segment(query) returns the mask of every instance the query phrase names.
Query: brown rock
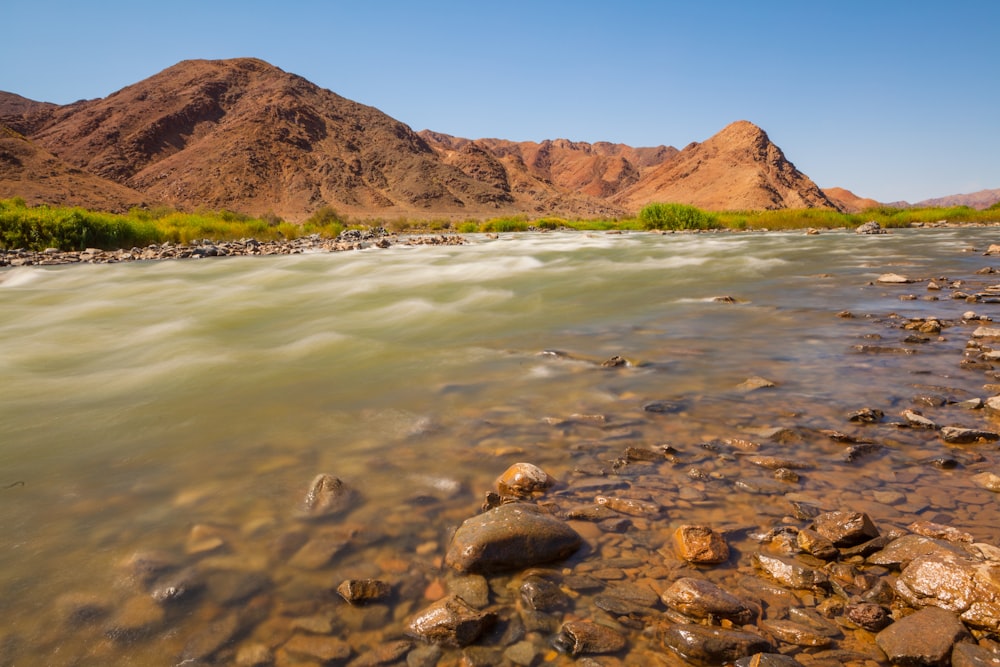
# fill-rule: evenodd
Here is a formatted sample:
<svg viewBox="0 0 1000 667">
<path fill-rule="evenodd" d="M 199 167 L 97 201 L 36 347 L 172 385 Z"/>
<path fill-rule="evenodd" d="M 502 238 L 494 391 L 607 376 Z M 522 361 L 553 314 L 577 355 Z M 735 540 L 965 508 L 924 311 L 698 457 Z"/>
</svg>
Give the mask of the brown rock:
<svg viewBox="0 0 1000 667">
<path fill-rule="evenodd" d="M 876 635 L 875 642 L 893 664 L 916 665 L 947 665 L 952 649 L 955 643 L 969 637 L 968 631 L 954 613 L 935 607 L 928 607 L 913 614 L 900 619 Z"/>
<path fill-rule="evenodd" d="M 529 497 L 534 494 L 543 492 L 552 486 L 554 480 L 543 470 L 531 463 L 514 463 L 504 472 L 496 482 L 500 496 Z"/>
<path fill-rule="evenodd" d="M 324 664 L 334 664 L 345 661 L 350 657 L 352 650 L 348 643 L 340 639 L 328 636 L 307 634 L 296 634 L 282 647 L 289 655 L 302 660 L 312 660 Z"/>
<path fill-rule="evenodd" d="M 798 546 L 804 551 L 818 558 L 825 560 L 831 560 L 836 558 L 839 554 L 836 548 L 830 540 L 811 529 L 803 529 L 798 532 L 797 539 Z"/>
<path fill-rule="evenodd" d="M 614 629 L 589 621 L 583 620 L 566 622 L 561 628 L 558 635 L 554 641 L 555 646 L 561 650 L 573 656 L 584 654 L 603 654 L 614 653 L 623 649 L 627 643 L 625 637 Z"/>
<path fill-rule="evenodd" d="M 449 596 L 436 602 L 416 615 L 407 623 L 407 633 L 411 636 L 439 645 L 458 647 L 467 646 L 476 640 L 495 620 L 495 614 L 480 611 L 473 608 L 458 596 Z"/>
<path fill-rule="evenodd" d="M 123 641 L 132 641 L 139 637 L 144 636 L 158 629 L 164 621 L 165 615 L 163 608 L 148 596 L 140 596 L 129 599 L 117 610 L 113 614 L 105 629 L 105 634 L 111 639 Z"/>
<path fill-rule="evenodd" d="M 886 609 L 880 605 L 873 603 L 859 603 L 855 604 L 850 604 L 845 607 L 844 614 L 846 618 L 860 627 L 871 632 L 877 632 L 883 629 L 891 623 L 892 619 Z"/>
<path fill-rule="evenodd" d="M 949 553 L 935 553 L 917 557 L 902 571 L 895 583 L 896 592 L 913 607 L 935 606 L 958 614 L 963 621 L 971 626 L 995 631 L 1000 628 L 1000 562 L 984 561 Z"/>
<path fill-rule="evenodd" d="M 374 579 L 369 579 L 357 580 L 354 579 L 350 580 L 346 580 L 337 587 L 337 592 L 343 599 L 352 604 L 359 604 L 371 601 L 380 600 L 389 597 L 392 590 L 390 585 L 382 581 Z"/>
<path fill-rule="evenodd" d="M 941 540 L 921 535 L 904 535 L 891 542 L 882 549 L 868 556 L 868 562 L 878 565 L 895 566 L 906 566 L 917 557 L 929 554 L 963 553 L 961 549 L 957 546 Z"/>
<path fill-rule="evenodd" d="M 726 619 L 738 625 L 744 625 L 752 621 L 755 614 L 748 604 L 708 580 L 689 577 L 682 577 L 674 582 L 661 596 L 662 602 L 670 608 L 696 620 L 705 620 Z"/>
<path fill-rule="evenodd" d="M 769 652 L 774 648 L 767 639 L 753 633 L 689 624 L 676 624 L 664 627 L 661 637 L 663 644 L 686 659 L 696 663 L 719 664 L 728 663 L 758 653 Z"/>
<path fill-rule="evenodd" d="M 856 545 L 879 536 L 879 532 L 867 514 L 858 512 L 836 511 L 821 514 L 814 519 L 811 528 L 824 537 L 828 539 L 837 547 L 848 547 Z"/>
<path fill-rule="evenodd" d="M 356 499 L 356 492 L 338 478 L 328 474 L 320 474 L 314 478 L 304 499 L 300 517 L 310 519 L 321 519 L 330 517 L 343 512 L 353 506 Z"/>
<path fill-rule="evenodd" d="M 674 544 L 676 552 L 681 559 L 694 563 L 711 564 L 725 562 L 729 557 L 729 548 L 724 538 L 709 527 L 705 526 L 683 525 L 674 532 Z"/>
<path fill-rule="evenodd" d="M 446 555 L 445 563 L 458 571 L 484 573 L 523 568 L 564 558 L 577 550 L 583 542 L 580 536 L 564 522 L 543 512 L 537 506 L 520 503 L 508 503 L 466 520 L 455 533 Z"/>
<path fill-rule="evenodd" d="M 760 569 L 785 586 L 796 589 L 810 589 L 827 586 L 829 581 L 826 575 L 820 571 L 809 567 L 795 560 L 787 559 L 756 552 L 753 557 L 754 564 Z"/>
</svg>

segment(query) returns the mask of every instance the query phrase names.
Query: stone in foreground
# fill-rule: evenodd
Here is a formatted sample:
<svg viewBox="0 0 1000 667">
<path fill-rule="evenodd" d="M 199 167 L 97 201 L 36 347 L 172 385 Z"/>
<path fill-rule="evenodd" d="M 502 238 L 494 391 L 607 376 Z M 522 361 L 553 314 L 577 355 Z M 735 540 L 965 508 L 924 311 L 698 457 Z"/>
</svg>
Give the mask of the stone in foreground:
<svg viewBox="0 0 1000 667">
<path fill-rule="evenodd" d="M 418 614 L 407 625 L 407 634 L 434 644 L 455 647 L 467 646 L 476 640 L 495 621 L 495 614 L 475 610 L 459 597 L 453 595 L 440 600 Z"/>
<path fill-rule="evenodd" d="M 568 622 L 563 625 L 554 643 L 556 647 L 573 656 L 584 654 L 603 654 L 614 653 L 624 648 L 626 644 L 625 637 L 613 629 L 590 621 L 582 620 Z"/>
<path fill-rule="evenodd" d="M 718 664 L 731 662 L 758 653 L 766 653 L 773 650 L 771 643 L 762 636 L 751 633 L 692 624 L 677 624 L 668 626 L 663 630 L 662 643 L 686 659 L 697 663 Z"/>
<path fill-rule="evenodd" d="M 894 623 L 876 635 L 876 643 L 893 664 L 916 665 L 946 665 L 955 643 L 969 637 L 967 630 L 954 613 L 937 607 L 927 607 Z"/>
<path fill-rule="evenodd" d="M 466 520 L 456 532 L 446 555 L 446 564 L 460 572 L 490 573 L 524 568 L 565 558 L 575 552 L 582 545 L 582 538 L 567 524 L 532 505 L 520 503 L 508 503 Z"/>
<path fill-rule="evenodd" d="M 725 562 L 729 557 L 729 548 L 723 537 L 708 526 L 683 525 L 674 532 L 674 544 L 676 552 L 681 559 L 692 563 L 715 564 Z"/>
</svg>

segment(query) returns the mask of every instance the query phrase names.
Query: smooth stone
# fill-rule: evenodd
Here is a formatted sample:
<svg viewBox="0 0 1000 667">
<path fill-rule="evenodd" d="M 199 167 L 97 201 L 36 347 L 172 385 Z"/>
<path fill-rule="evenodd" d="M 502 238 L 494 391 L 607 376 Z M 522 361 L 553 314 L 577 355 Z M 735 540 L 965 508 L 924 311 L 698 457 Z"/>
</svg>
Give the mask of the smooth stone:
<svg viewBox="0 0 1000 667">
<path fill-rule="evenodd" d="M 486 608 L 489 604 L 490 588 L 486 577 L 476 574 L 449 576 L 448 585 L 449 592 L 461 598 L 471 606 L 480 609 Z"/>
<path fill-rule="evenodd" d="M 352 650 L 348 643 L 335 637 L 320 635 L 296 634 L 283 645 L 284 651 L 294 658 L 317 661 L 321 664 L 335 664 L 345 661 L 350 657 Z"/>
<path fill-rule="evenodd" d="M 527 609 L 547 612 L 565 608 L 569 603 L 569 598 L 555 581 L 539 576 L 530 576 L 525 578 L 519 589 L 520 598 Z"/>
<path fill-rule="evenodd" d="M 390 596 L 392 591 L 391 587 L 388 583 L 375 579 L 350 579 L 342 582 L 336 589 L 338 594 L 346 601 L 352 604 L 361 604 L 367 602 L 384 599 Z"/>
<path fill-rule="evenodd" d="M 353 660 L 349 663 L 349 667 L 377 667 L 381 665 L 395 665 L 413 648 L 413 641 L 403 639 L 381 643 Z"/>
<path fill-rule="evenodd" d="M 626 639 L 622 634 L 611 628 L 585 620 L 564 623 L 553 643 L 560 650 L 574 656 L 585 654 L 603 654 L 614 653 L 623 649 L 626 644 Z"/>
<path fill-rule="evenodd" d="M 728 559 L 730 554 L 728 545 L 722 536 L 711 528 L 706 526 L 683 525 L 676 530 L 673 537 L 675 550 L 681 559 L 692 563 L 715 564 L 724 562 Z"/>
<path fill-rule="evenodd" d="M 205 577 L 194 568 L 190 567 L 180 571 L 167 574 L 153 583 L 150 593 L 154 600 L 161 603 L 180 601 L 192 597 L 205 588 Z"/>
<path fill-rule="evenodd" d="M 750 391 L 767 388 L 773 388 L 777 386 L 775 382 L 759 376 L 753 376 L 738 385 L 738 389 L 749 392 Z"/>
<path fill-rule="evenodd" d="M 564 558 L 575 552 L 582 545 L 582 538 L 566 523 L 532 505 L 520 503 L 507 503 L 465 521 L 456 531 L 445 558 L 447 565 L 461 572 L 488 573 L 523 568 Z"/>
<path fill-rule="evenodd" d="M 969 637 L 968 631 L 955 614 L 937 607 L 926 607 L 893 623 L 876 635 L 875 642 L 892 664 L 915 665 L 945 665 L 955 643 Z"/>
<path fill-rule="evenodd" d="M 822 634 L 815 632 L 810 628 L 792 621 L 778 620 L 772 620 L 761 623 L 761 628 L 767 631 L 776 639 L 782 642 L 798 646 L 815 647 L 828 647 L 832 642 L 831 638 Z"/>
<path fill-rule="evenodd" d="M 692 624 L 674 624 L 666 627 L 662 632 L 661 640 L 665 646 L 688 660 L 711 664 L 720 664 L 730 662 L 759 653 L 767 653 L 774 649 L 770 642 L 762 636 L 747 632 L 716 628 Z"/>
<path fill-rule="evenodd" d="M 753 557 L 754 564 L 761 570 L 783 585 L 795 589 L 810 589 L 828 586 L 829 582 L 828 578 L 823 572 L 806 566 L 794 560 L 769 555 L 757 552 Z"/>
<path fill-rule="evenodd" d="M 289 560 L 289 564 L 294 567 L 306 570 L 317 570 L 326 567 L 336 555 L 349 544 L 350 536 L 342 534 L 320 534 L 312 537 L 299 548 Z"/>
<path fill-rule="evenodd" d="M 888 284 L 905 284 L 913 282 L 912 280 L 900 274 L 892 273 L 886 273 L 881 275 L 877 279 L 877 283 Z"/>
<path fill-rule="evenodd" d="M 739 659 L 734 663 L 735 667 L 801 667 L 802 663 L 790 656 L 776 653 L 760 653 L 752 656 Z"/>
<path fill-rule="evenodd" d="M 868 540 L 879 536 L 879 532 L 867 514 L 859 512 L 841 511 L 834 511 L 821 514 L 813 520 L 811 527 L 815 531 L 832 542 L 837 547 L 848 547 L 857 545 Z"/>
<path fill-rule="evenodd" d="M 512 465 L 497 479 L 496 484 L 498 491 L 502 496 L 529 497 L 537 493 L 542 493 L 553 485 L 554 479 L 539 467 L 533 464 L 521 462 Z"/>
<path fill-rule="evenodd" d="M 420 612 L 407 623 L 407 635 L 442 646 L 461 647 L 471 644 L 495 621 L 495 614 L 477 610 L 457 596 L 449 596 L 434 603 Z"/>
<path fill-rule="evenodd" d="M 274 664 L 274 655 L 270 648 L 265 644 L 259 643 L 251 643 L 240 647 L 235 656 L 235 664 L 239 667 L 268 667 Z"/>
<path fill-rule="evenodd" d="M 319 474 L 312 480 L 309 490 L 304 498 L 299 516 L 306 519 L 323 519 L 342 513 L 353 506 L 357 498 L 357 493 L 339 478 L 329 474 Z"/>
<path fill-rule="evenodd" d="M 726 591 L 711 581 L 690 577 L 683 577 L 673 582 L 670 587 L 663 592 L 661 599 L 666 606 L 684 615 L 697 620 L 705 620 L 726 619 L 738 625 L 744 625 L 751 622 L 756 615 L 747 603 Z"/>
<path fill-rule="evenodd" d="M 992 472 L 986 471 L 972 476 L 972 481 L 979 487 L 995 493 L 1000 493 L 1000 476 Z"/>
</svg>

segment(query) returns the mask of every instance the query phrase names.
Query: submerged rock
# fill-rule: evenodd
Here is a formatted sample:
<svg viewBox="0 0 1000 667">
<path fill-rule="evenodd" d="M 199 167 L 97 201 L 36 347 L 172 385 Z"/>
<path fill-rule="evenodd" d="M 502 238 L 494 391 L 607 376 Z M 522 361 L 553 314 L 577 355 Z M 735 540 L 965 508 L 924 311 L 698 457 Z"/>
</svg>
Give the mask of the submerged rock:
<svg viewBox="0 0 1000 667">
<path fill-rule="evenodd" d="M 543 492 L 552 486 L 554 482 L 553 478 L 535 464 L 520 462 L 512 465 L 504 472 L 496 482 L 498 490 L 501 496 L 528 497 L 536 493 Z"/>
<path fill-rule="evenodd" d="M 689 624 L 677 624 L 668 626 L 663 630 L 661 638 L 664 645 L 686 659 L 697 663 L 718 664 L 727 663 L 758 653 L 770 652 L 774 648 L 769 641 L 762 636 L 747 632 Z"/>
<path fill-rule="evenodd" d="M 821 514 L 815 518 L 812 524 L 812 529 L 829 540 L 837 547 L 850 547 L 864 542 L 870 539 L 878 537 L 879 533 L 867 514 L 859 512 L 834 511 Z"/>
<path fill-rule="evenodd" d="M 955 642 L 969 637 L 968 631 L 954 613 L 935 607 L 928 607 L 899 620 L 877 634 L 875 640 L 878 646 L 893 664 L 918 665 L 946 665 Z"/>
<path fill-rule="evenodd" d="M 461 572 L 489 573 L 523 568 L 564 558 L 575 552 L 582 545 L 582 538 L 569 525 L 557 518 L 545 513 L 534 505 L 519 503 L 508 503 L 466 520 L 457 530 L 445 558 L 446 564 Z"/>
<path fill-rule="evenodd" d="M 729 548 L 724 538 L 718 533 L 706 526 L 682 525 L 674 532 L 674 544 L 676 552 L 680 558 L 689 562 L 698 563 L 713 564 L 725 562 L 729 557 Z"/>
<path fill-rule="evenodd" d="M 708 620 L 725 619 L 739 625 L 749 624 L 756 615 L 747 603 L 708 580 L 689 577 L 682 577 L 674 582 L 661 596 L 662 602 L 668 607 L 680 613 L 697 620 Z"/>
<path fill-rule="evenodd" d="M 972 626 L 995 631 L 1000 630 L 1000 562 L 982 561 L 957 554 L 933 553 L 915 558 L 901 573 L 895 583 L 896 592 L 913 607 L 939 607 L 959 615 L 961 620 Z"/>
<path fill-rule="evenodd" d="M 313 480 L 303 502 L 300 517 L 308 519 L 323 519 L 343 512 L 352 506 L 356 499 L 356 492 L 341 480 L 333 475 L 325 474 L 319 474 Z"/>
<path fill-rule="evenodd" d="M 617 652 L 626 646 L 626 638 L 614 629 L 589 621 L 571 621 L 564 624 L 554 642 L 557 648 L 573 656 L 584 654 L 604 654 Z"/>
<path fill-rule="evenodd" d="M 449 596 L 438 601 L 416 615 L 407 623 L 407 633 L 412 636 L 434 644 L 456 647 L 467 646 L 476 640 L 495 620 L 495 614 L 477 610 L 467 604 L 461 597 Z"/>
</svg>

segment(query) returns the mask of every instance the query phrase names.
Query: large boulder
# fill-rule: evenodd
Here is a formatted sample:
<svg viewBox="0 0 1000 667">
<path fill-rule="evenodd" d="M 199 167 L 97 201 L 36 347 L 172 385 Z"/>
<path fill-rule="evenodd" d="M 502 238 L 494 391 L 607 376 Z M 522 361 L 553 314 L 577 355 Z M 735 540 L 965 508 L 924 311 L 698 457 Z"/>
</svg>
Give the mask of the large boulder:
<svg viewBox="0 0 1000 667">
<path fill-rule="evenodd" d="M 984 561 L 955 554 L 935 552 L 915 558 L 901 573 L 895 583 L 896 590 L 912 607 L 938 607 L 957 614 L 968 625 L 996 632 L 1000 630 L 1000 562 Z"/>
<path fill-rule="evenodd" d="M 582 538 L 568 524 L 530 504 L 518 503 L 507 503 L 466 520 L 455 533 L 446 555 L 446 564 L 461 572 L 489 573 L 519 569 L 564 558 L 575 552 L 582 545 Z"/>
<path fill-rule="evenodd" d="M 876 643 L 892 664 L 909 665 L 946 665 L 956 642 L 969 638 L 969 633 L 954 613 L 935 607 L 927 607 L 890 625 L 876 635 Z"/>
</svg>

